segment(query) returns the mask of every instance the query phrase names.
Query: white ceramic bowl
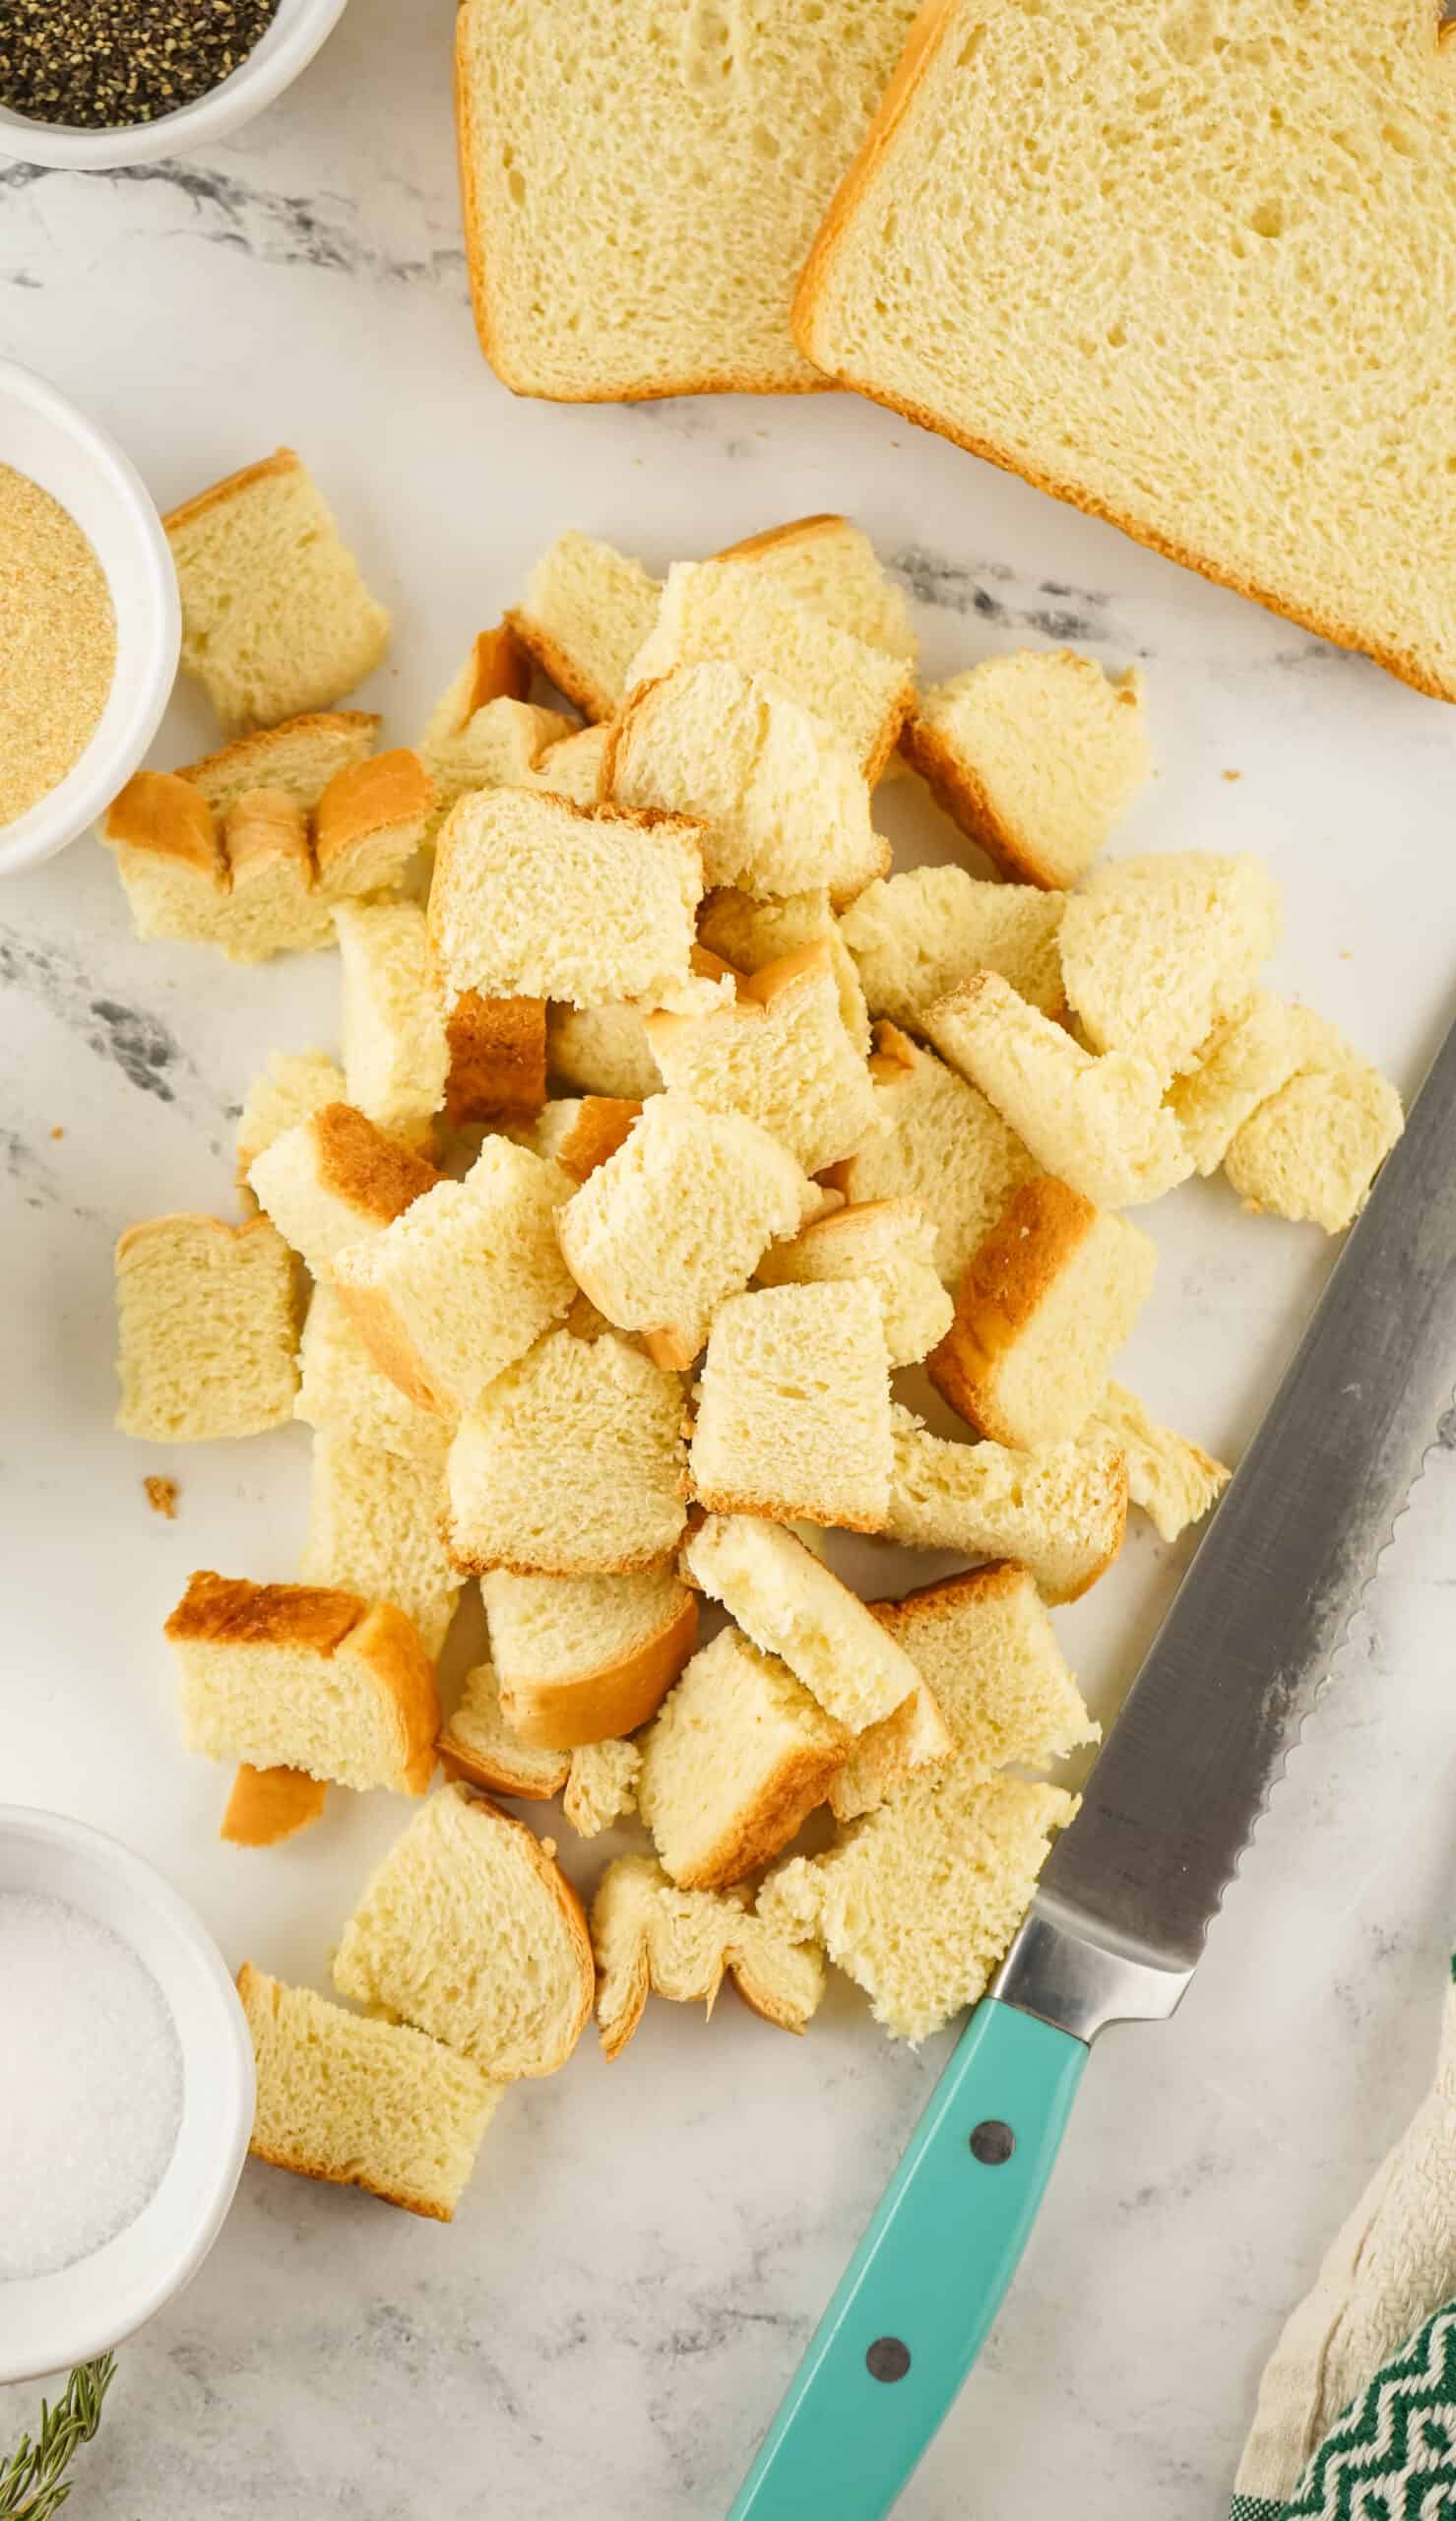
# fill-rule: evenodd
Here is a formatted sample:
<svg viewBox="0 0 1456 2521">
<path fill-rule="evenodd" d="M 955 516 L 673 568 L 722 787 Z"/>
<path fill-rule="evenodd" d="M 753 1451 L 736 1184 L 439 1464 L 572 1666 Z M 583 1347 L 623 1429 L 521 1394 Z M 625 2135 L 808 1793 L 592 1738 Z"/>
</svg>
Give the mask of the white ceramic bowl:
<svg viewBox="0 0 1456 2521">
<path fill-rule="evenodd" d="M 187 155 L 238 128 L 280 95 L 314 57 L 342 14 L 348 0 L 279 0 L 276 16 L 254 49 L 230 76 L 207 95 L 151 123 L 96 129 L 39 123 L 0 107 L 0 157 L 34 164 L 81 170 L 139 164 Z"/>
<path fill-rule="evenodd" d="M 109 696 L 90 743 L 65 778 L 23 814 L 0 827 L 0 874 L 49 857 L 94 822 L 136 769 L 156 733 L 175 679 L 180 639 L 180 612 L 171 554 L 156 507 L 135 469 L 121 450 L 45 381 L 19 365 L 0 360 L 0 460 L 31 476 L 68 509 L 91 541 L 106 577 L 116 616 L 116 668 Z"/>
<path fill-rule="evenodd" d="M 239 1999 L 221 1956 L 202 1923 L 159 1874 L 118 1842 L 82 1824 L 42 1811 L 0 1805 L 0 1890 L 54 1895 L 92 1914 L 128 1942 L 156 1978 L 173 2016 L 182 2051 L 184 2083 L 181 2120 L 174 2154 L 158 2189 L 131 2226 L 86 2259 L 42 2278 L 0 2280 L 0 2383 L 31 2379 L 68 2369 L 116 2346 L 179 2292 L 200 2266 L 222 2228 L 238 2182 L 253 2121 L 254 2076 L 251 2043 Z M 30 2026 L 8 2025 L 5 2044 L 24 2042 Z"/>
</svg>

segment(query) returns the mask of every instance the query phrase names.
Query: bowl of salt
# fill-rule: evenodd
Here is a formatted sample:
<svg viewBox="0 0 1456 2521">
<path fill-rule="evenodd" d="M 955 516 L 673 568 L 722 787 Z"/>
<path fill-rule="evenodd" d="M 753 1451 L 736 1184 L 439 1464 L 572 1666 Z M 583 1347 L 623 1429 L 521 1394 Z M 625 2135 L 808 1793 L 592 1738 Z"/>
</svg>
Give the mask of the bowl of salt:
<svg viewBox="0 0 1456 2521">
<path fill-rule="evenodd" d="M 93 2359 L 118 2344 L 177 2294 L 202 2263 L 222 2228 L 235 2191 L 251 2132 L 254 2095 L 251 2041 L 232 1982 L 212 1938 L 178 1894 L 141 1858 L 96 1830 L 46 1812 L 0 1805 L 0 2383 L 38 2378 Z"/>
</svg>

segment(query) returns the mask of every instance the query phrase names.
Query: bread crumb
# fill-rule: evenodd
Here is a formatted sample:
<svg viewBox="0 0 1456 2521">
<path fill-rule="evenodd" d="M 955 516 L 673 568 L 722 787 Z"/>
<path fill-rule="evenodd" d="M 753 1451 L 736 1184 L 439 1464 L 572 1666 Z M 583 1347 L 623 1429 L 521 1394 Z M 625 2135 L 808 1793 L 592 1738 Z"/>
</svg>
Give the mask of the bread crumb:
<svg viewBox="0 0 1456 2521">
<path fill-rule="evenodd" d="M 1224 780 L 1232 784 L 1241 779 L 1242 773 L 1237 769 L 1226 768 L 1222 774 Z"/>
<path fill-rule="evenodd" d="M 59 1140 L 64 1137 L 65 1132 L 62 1125 L 54 1125 L 50 1131 L 51 1140 Z"/>
<path fill-rule="evenodd" d="M 150 1507 L 157 1514 L 167 1519 L 175 1519 L 178 1494 L 178 1483 L 171 1478 L 158 1475 L 148 1475 L 143 1483 Z"/>
</svg>

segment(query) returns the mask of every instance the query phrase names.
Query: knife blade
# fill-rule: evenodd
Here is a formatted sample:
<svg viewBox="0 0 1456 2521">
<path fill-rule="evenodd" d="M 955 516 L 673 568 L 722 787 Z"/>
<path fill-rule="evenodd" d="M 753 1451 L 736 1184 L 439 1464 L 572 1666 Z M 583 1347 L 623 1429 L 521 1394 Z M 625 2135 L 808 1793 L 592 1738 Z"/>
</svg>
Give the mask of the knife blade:
<svg viewBox="0 0 1456 2521">
<path fill-rule="evenodd" d="M 1026 2242 L 1093 2036 L 1109 2023 L 1171 2015 L 1192 1975 L 1206 1936 L 1456 1388 L 1456 1024 L 1452 1027 L 1336 1264 L 1302 1340 L 1138 1674 L 990 1992 L 974 2014 L 732 2507 L 729 2521 L 796 2521 L 822 2509 L 842 2521 L 881 2521 L 952 2401 L 988 2329 Z"/>
</svg>

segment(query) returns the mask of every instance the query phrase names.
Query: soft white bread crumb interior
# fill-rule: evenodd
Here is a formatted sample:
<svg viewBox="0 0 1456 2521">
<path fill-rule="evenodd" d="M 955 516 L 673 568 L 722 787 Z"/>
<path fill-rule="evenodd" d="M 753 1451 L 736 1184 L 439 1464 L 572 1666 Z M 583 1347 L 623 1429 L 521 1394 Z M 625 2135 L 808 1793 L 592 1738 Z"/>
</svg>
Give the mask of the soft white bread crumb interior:
<svg viewBox="0 0 1456 2521">
<path fill-rule="evenodd" d="M 887 1354 L 880 1302 L 872 1285 L 857 1280 L 834 1284 L 765 1288 L 728 1299 L 716 1315 L 703 1363 L 689 1461 L 693 1494 L 710 1511 L 878 1531 L 889 1513 L 893 1456 Z"/>
<path fill-rule="evenodd" d="M 682 1889 L 723 1889 L 764 1864 L 793 1837 L 809 1811 L 824 1800 L 850 1738 L 780 1659 L 763 1653 L 735 1629 L 728 1626 L 695 1655 L 669 1694 L 644 1740 L 637 1800 L 666 1873 Z"/>
</svg>

